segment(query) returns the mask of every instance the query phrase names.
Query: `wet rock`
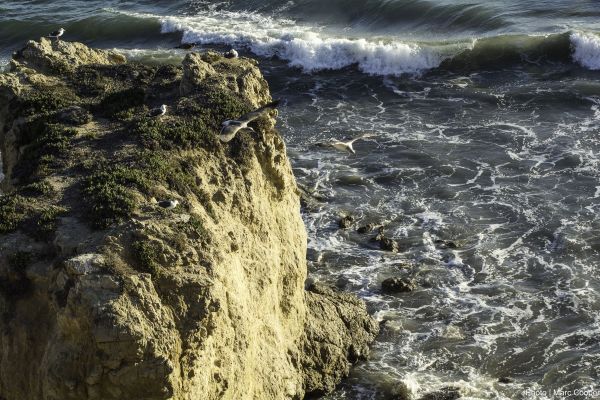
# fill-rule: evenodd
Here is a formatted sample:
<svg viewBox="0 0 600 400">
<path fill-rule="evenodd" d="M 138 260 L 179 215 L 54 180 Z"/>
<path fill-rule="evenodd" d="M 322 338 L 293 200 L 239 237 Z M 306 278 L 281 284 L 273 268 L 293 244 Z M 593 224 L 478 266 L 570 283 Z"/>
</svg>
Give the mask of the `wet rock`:
<svg viewBox="0 0 600 400">
<path fill-rule="evenodd" d="M 77 126 L 82 125 L 89 123 L 92 119 L 91 114 L 86 110 L 81 107 L 76 106 L 72 106 L 60 111 L 57 118 L 59 122 L 65 123 L 65 124 Z"/>
<path fill-rule="evenodd" d="M 390 251 L 396 253 L 400 251 L 400 247 L 397 241 L 387 238 L 384 237 L 379 241 L 380 245 L 380 249 L 386 251 Z"/>
<path fill-rule="evenodd" d="M 382 225 L 378 230 L 378 234 L 374 237 L 369 240 L 372 242 L 378 242 L 384 239 L 385 237 L 384 232 L 384 228 Z"/>
<path fill-rule="evenodd" d="M 353 222 L 354 222 L 354 218 L 352 216 L 348 215 L 343 217 L 339 220 L 338 224 L 341 229 L 347 229 L 351 227 Z"/>
<path fill-rule="evenodd" d="M 434 392 L 429 393 L 421 397 L 420 400 L 453 400 L 458 399 L 462 396 L 460 396 L 459 388 L 453 387 L 446 387 Z"/>
<path fill-rule="evenodd" d="M 459 247 L 458 246 L 455 242 L 446 240 L 439 239 L 434 241 L 434 243 L 441 249 L 456 249 Z"/>
<path fill-rule="evenodd" d="M 357 233 L 362 234 L 368 233 L 374 230 L 375 226 L 374 225 L 370 223 L 366 225 L 358 228 L 357 231 Z"/>
<path fill-rule="evenodd" d="M 411 391 L 408 387 L 404 382 L 383 382 L 378 388 L 376 398 L 384 400 L 414 400 L 414 398 Z"/>
<path fill-rule="evenodd" d="M 334 389 L 341 378 L 349 374 L 351 364 L 356 361 L 365 358 L 369 352 L 368 345 L 378 333 L 379 329 L 377 322 L 368 315 L 365 305 L 355 297 L 347 293 L 341 292 L 331 287 L 318 283 L 314 283 L 307 288 L 306 297 L 306 304 L 309 311 L 305 327 L 305 334 L 301 349 L 299 361 L 304 375 L 305 391 L 307 396 L 326 393 Z"/>
<path fill-rule="evenodd" d="M 324 197 L 313 191 L 305 187 L 298 184 L 298 193 L 300 197 L 301 207 L 305 210 L 309 212 L 318 211 L 322 207 L 322 203 L 326 200 Z"/>
<path fill-rule="evenodd" d="M 514 382 L 514 380 L 508 377 L 500 377 L 498 380 L 499 383 L 505 384 L 509 384 Z"/>
<path fill-rule="evenodd" d="M 410 292 L 416 289 L 417 285 L 413 280 L 405 279 L 397 277 L 391 277 L 393 278 L 388 278 L 383 281 L 381 285 L 382 291 L 386 293 L 395 293 Z"/>
<path fill-rule="evenodd" d="M 555 162 L 555 168 L 560 170 L 565 169 L 571 168 L 575 168 L 580 165 L 581 161 L 580 156 L 575 154 L 573 155 L 567 155 L 564 157 Z"/>
</svg>

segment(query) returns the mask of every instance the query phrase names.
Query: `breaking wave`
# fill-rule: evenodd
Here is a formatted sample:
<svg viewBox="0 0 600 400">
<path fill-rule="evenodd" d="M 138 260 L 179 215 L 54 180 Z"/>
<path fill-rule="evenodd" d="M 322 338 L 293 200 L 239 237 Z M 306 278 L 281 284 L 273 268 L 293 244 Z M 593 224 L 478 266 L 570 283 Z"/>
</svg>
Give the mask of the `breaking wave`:
<svg viewBox="0 0 600 400">
<path fill-rule="evenodd" d="M 194 42 L 205 45 L 218 45 L 242 48 L 260 57 L 276 57 L 308 73 L 354 67 L 369 75 L 396 76 L 404 74 L 420 74 L 434 69 L 469 70 L 508 68 L 524 64 L 540 64 L 546 62 L 576 63 L 585 68 L 592 70 L 600 69 L 600 36 L 593 32 L 575 31 L 554 34 L 538 35 L 515 34 L 473 38 L 441 40 L 426 40 L 404 39 L 397 36 L 368 34 L 356 35 L 354 30 L 341 30 L 323 26 L 317 26 L 254 12 L 233 11 L 212 9 L 188 16 L 161 16 L 149 14 L 129 13 L 111 10 L 115 13 L 137 18 L 150 19 L 160 24 L 161 34 L 171 34 L 180 33 L 184 43 Z"/>
</svg>

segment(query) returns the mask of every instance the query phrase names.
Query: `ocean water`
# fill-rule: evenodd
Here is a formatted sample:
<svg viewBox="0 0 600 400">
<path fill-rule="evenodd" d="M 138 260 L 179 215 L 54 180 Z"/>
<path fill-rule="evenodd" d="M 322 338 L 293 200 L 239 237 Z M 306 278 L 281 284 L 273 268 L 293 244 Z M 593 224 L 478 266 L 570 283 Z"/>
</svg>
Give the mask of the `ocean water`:
<svg viewBox="0 0 600 400">
<path fill-rule="evenodd" d="M 244 55 L 258 58 L 275 97 L 283 99 L 278 126 L 283 134 L 298 182 L 323 200 L 321 206 L 304 212 L 309 238 L 310 279 L 327 282 L 359 295 L 383 326 L 369 360 L 359 364 L 337 391 L 323 399 L 388 399 L 400 384 L 415 397 L 443 387 L 455 386 L 465 399 L 600 399 L 600 373 L 600 41 L 600 2 L 593 0 L 558 1 L 404 0 L 136 1 L 29 1 L 0 2 L 0 60 L 5 60 L 26 41 L 62 26 L 67 29 L 65 39 L 124 51 L 129 57 L 150 62 L 180 62 L 185 53 L 171 48 L 182 42 L 199 42 L 204 48 L 237 48 Z M 338 218 L 349 213 L 359 224 L 385 224 L 387 235 L 402 242 L 403 251 L 396 254 L 381 251 L 369 241 L 372 235 L 337 229 Z M 365 133 L 373 132 L 378 136 L 355 144 L 356 155 L 321 148 L 315 143 Z M 409 294 L 387 295 L 379 289 L 383 279 L 394 276 L 414 279 L 419 288 Z M 440 241 L 451 241 L 455 246 L 442 246 Z"/>
</svg>

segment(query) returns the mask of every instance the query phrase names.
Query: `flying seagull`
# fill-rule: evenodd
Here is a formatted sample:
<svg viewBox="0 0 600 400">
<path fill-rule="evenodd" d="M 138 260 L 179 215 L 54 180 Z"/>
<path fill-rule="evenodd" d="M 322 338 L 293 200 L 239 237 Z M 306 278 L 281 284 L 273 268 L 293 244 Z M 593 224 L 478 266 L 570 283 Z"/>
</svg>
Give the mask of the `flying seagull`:
<svg viewBox="0 0 600 400">
<path fill-rule="evenodd" d="M 148 114 L 149 117 L 160 117 L 166 114 L 167 108 L 168 107 L 164 104 L 157 108 L 155 108 L 150 110 Z"/>
<path fill-rule="evenodd" d="M 334 148 L 341 151 L 346 151 L 354 154 L 356 153 L 353 147 L 353 145 L 356 141 L 376 136 L 376 134 L 372 133 L 365 133 L 350 140 L 345 142 L 343 141 L 338 141 L 334 140 L 330 142 L 322 143 L 320 145 Z"/>
<path fill-rule="evenodd" d="M 175 49 L 190 50 L 197 46 L 197 43 L 183 43 L 175 47 Z"/>
<path fill-rule="evenodd" d="M 229 52 L 224 53 L 225 58 L 238 58 L 239 55 L 238 52 L 234 49 L 233 48 L 228 51 Z"/>
<path fill-rule="evenodd" d="M 276 100 L 249 113 L 242 116 L 235 120 L 228 120 L 222 123 L 222 127 L 220 132 L 219 137 L 222 142 L 229 142 L 234 138 L 238 131 L 247 129 L 255 133 L 254 129 L 248 126 L 250 122 L 258 118 L 267 112 L 276 108 L 279 104 L 281 100 Z"/>
<path fill-rule="evenodd" d="M 165 209 L 170 210 L 175 208 L 179 205 L 179 201 L 177 200 L 162 200 L 157 203 L 159 206 Z"/>
<path fill-rule="evenodd" d="M 55 31 L 49 34 L 48 37 L 53 38 L 54 38 L 58 41 L 59 41 L 61 36 L 65 33 L 65 29 L 63 28 L 61 28 L 57 31 Z"/>
</svg>

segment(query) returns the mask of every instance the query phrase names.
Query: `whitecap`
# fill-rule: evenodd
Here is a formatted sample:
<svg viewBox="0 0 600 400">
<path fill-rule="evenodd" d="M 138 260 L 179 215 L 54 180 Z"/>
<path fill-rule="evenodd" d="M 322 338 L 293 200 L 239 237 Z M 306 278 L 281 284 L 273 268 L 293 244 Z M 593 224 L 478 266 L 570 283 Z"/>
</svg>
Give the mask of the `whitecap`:
<svg viewBox="0 0 600 400">
<path fill-rule="evenodd" d="M 593 70 L 600 70 L 600 37 L 594 33 L 575 32 L 572 33 L 570 38 L 574 51 L 572 56 L 575 61 L 584 67 Z"/>
</svg>

